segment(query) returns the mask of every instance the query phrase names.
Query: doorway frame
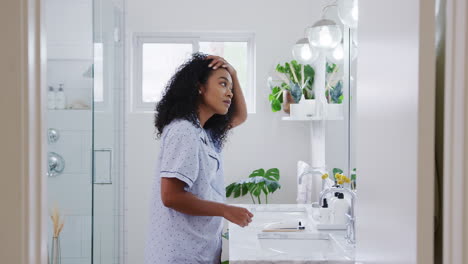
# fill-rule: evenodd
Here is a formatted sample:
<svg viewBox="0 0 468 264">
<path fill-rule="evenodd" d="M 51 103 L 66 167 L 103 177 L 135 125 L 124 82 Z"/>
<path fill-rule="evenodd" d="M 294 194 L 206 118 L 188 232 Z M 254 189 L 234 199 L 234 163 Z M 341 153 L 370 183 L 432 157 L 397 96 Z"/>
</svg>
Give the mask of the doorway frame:
<svg viewBox="0 0 468 264">
<path fill-rule="evenodd" d="M 19 252 L 16 263 L 30 263 L 47 264 L 47 188 L 45 174 L 45 139 L 44 126 L 46 118 L 44 108 L 45 102 L 44 98 L 46 65 L 45 60 L 45 31 L 43 17 L 43 0 L 10 0 L 9 3 L 18 3 L 20 9 L 12 9 L 11 17 L 6 18 L 12 21 L 17 21 L 17 11 L 19 11 L 21 23 L 9 25 L 21 33 L 21 41 L 16 49 L 20 63 L 21 79 L 15 83 L 22 94 L 21 100 L 17 102 L 21 111 L 15 114 L 19 119 L 10 122 L 20 122 L 21 130 L 17 137 L 10 139 L 17 142 L 22 146 L 19 150 L 22 158 L 15 165 L 24 169 L 19 172 L 19 177 L 6 178 L 9 182 L 21 183 L 22 190 L 17 201 L 10 201 L 21 210 L 21 217 L 18 221 L 19 230 L 21 230 Z M 445 85 L 445 93 L 444 196 L 444 263 L 453 264 L 461 263 L 468 257 L 462 253 L 467 246 L 463 242 L 464 235 L 468 228 L 466 223 L 467 201 L 468 196 L 464 196 L 462 192 L 468 183 L 463 176 L 468 149 L 467 144 L 468 135 L 465 121 L 468 116 L 467 109 L 463 104 L 468 94 L 466 90 L 468 81 L 467 76 L 468 69 L 467 46 L 468 4 L 463 0 L 447 0 L 447 18 Z M 0 239 L 10 239 L 6 236 Z"/>
<path fill-rule="evenodd" d="M 465 162 L 468 157 L 468 131 L 466 119 L 468 115 L 468 107 L 464 106 L 467 99 L 468 77 L 468 39 L 468 18 L 468 5 L 465 0 L 446 0 L 446 43 L 445 75 L 444 128 L 444 135 L 443 202 L 443 264 L 462 264 L 468 262 L 468 254 L 464 253 L 468 247 L 468 241 L 463 239 L 468 235 L 468 225 L 467 221 L 468 215 L 468 196 L 463 193 L 468 186 L 468 182 L 463 178 L 467 167 Z"/>
</svg>

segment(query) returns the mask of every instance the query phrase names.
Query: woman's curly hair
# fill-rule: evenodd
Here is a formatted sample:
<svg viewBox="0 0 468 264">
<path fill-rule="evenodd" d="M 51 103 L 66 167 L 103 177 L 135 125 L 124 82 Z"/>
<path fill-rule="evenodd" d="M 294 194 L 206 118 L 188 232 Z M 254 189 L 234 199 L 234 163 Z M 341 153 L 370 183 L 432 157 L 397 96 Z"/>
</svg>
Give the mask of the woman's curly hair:
<svg viewBox="0 0 468 264">
<path fill-rule="evenodd" d="M 198 126 L 198 114 L 197 114 L 199 98 L 201 96 L 198 91 L 200 84 L 205 84 L 214 70 L 208 66 L 212 59 L 206 59 L 207 54 L 198 52 L 192 54 L 192 57 L 182 64 L 168 82 L 165 89 L 162 99 L 157 103 L 154 124 L 157 130 L 157 138 L 161 137 L 164 127 L 170 123 L 175 119 L 185 119 L 192 122 L 196 126 Z M 230 124 L 235 107 L 233 103 L 229 109 L 226 115 L 215 114 L 207 120 L 204 126 L 205 129 L 210 129 L 213 139 L 220 147 L 225 143 L 227 136 L 227 132 L 231 129 Z"/>
</svg>

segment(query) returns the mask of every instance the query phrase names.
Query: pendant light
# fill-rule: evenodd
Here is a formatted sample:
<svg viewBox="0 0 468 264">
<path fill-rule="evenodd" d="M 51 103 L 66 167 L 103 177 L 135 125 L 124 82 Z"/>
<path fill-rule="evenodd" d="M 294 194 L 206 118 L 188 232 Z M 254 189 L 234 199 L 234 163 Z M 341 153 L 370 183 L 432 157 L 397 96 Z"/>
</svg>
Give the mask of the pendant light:
<svg viewBox="0 0 468 264">
<path fill-rule="evenodd" d="M 340 26 L 337 23 L 330 19 L 326 19 L 325 16 L 326 9 L 332 6 L 337 6 L 335 5 L 329 5 L 325 7 L 324 6 L 322 18 L 311 26 L 306 29 L 306 34 L 309 41 L 312 46 L 323 49 L 330 49 L 334 48 L 341 42 L 342 38 L 342 34 Z"/>
<path fill-rule="evenodd" d="M 299 40 L 298 40 L 295 45 L 294 45 L 292 50 L 293 58 L 297 61 L 302 64 L 310 64 L 314 62 L 318 57 L 318 52 L 315 48 L 311 47 L 311 46 L 307 38 L 303 38 Z"/>
</svg>

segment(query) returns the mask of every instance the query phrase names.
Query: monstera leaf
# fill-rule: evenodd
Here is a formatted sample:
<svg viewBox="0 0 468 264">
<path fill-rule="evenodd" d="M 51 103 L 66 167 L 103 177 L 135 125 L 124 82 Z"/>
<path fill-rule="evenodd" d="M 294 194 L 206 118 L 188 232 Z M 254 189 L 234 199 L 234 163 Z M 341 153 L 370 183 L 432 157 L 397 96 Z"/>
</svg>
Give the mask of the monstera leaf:
<svg viewBox="0 0 468 264">
<path fill-rule="evenodd" d="M 273 168 L 266 171 L 266 173 L 264 169 L 259 169 L 255 170 L 251 173 L 247 179 L 243 179 L 233 183 L 229 184 L 226 188 L 226 197 L 230 197 L 231 195 L 235 198 L 246 195 L 248 192 L 252 199 L 253 203 L 256 203 L 253 197 L 256 197 L 259 204 L 261 203 L 260 197 L 262 193 L 265 195 L 265 200 L 268 204 L 268 195 L 272 194 L 277 190 L 281 188 L 281 186 L 278 181 L 280 177 L 279 169 Z"/>
</svg>

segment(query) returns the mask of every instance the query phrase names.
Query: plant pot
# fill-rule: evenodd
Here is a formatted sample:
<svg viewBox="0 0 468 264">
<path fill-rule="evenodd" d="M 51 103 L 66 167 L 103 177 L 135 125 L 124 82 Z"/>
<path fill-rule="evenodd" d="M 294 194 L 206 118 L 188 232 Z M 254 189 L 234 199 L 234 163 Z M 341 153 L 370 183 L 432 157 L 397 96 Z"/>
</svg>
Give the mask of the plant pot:
<svg viewBox="0 0 468 264">
<path fill-rule="evenodd" d="M 282 107 L 284 111 L 285 112 L 289 114 L 290 114 L 290 104 L 291 104 L 295 103 L 294 98 L 292 96 L 290 91 L 288 90 L 283 90 L 283 103 Z"/>
<path fill-rule="evenodd" d="M 61 264 L 61 252 L 60 241 L 60 237 L 53 237 L 52 240 L 51 253 L 49 259 L 49 264 Z"/>
<path fill-rule="evenodd" d="M 291 117 L 295 119 L 303 119 L 312 118 L 315 114 L 315 106 L 316 100 L 314 99 L 303 99 L 297 104 L 292 104 L 290 105 L 291 109 Z"/>
<path fill-rule="evenodd" d="M 344 116 L 344 109 L 343 104 L 328 104 L 327 111 L 328 117 L 331 119 L 342 119 Z"/>
</svg>

